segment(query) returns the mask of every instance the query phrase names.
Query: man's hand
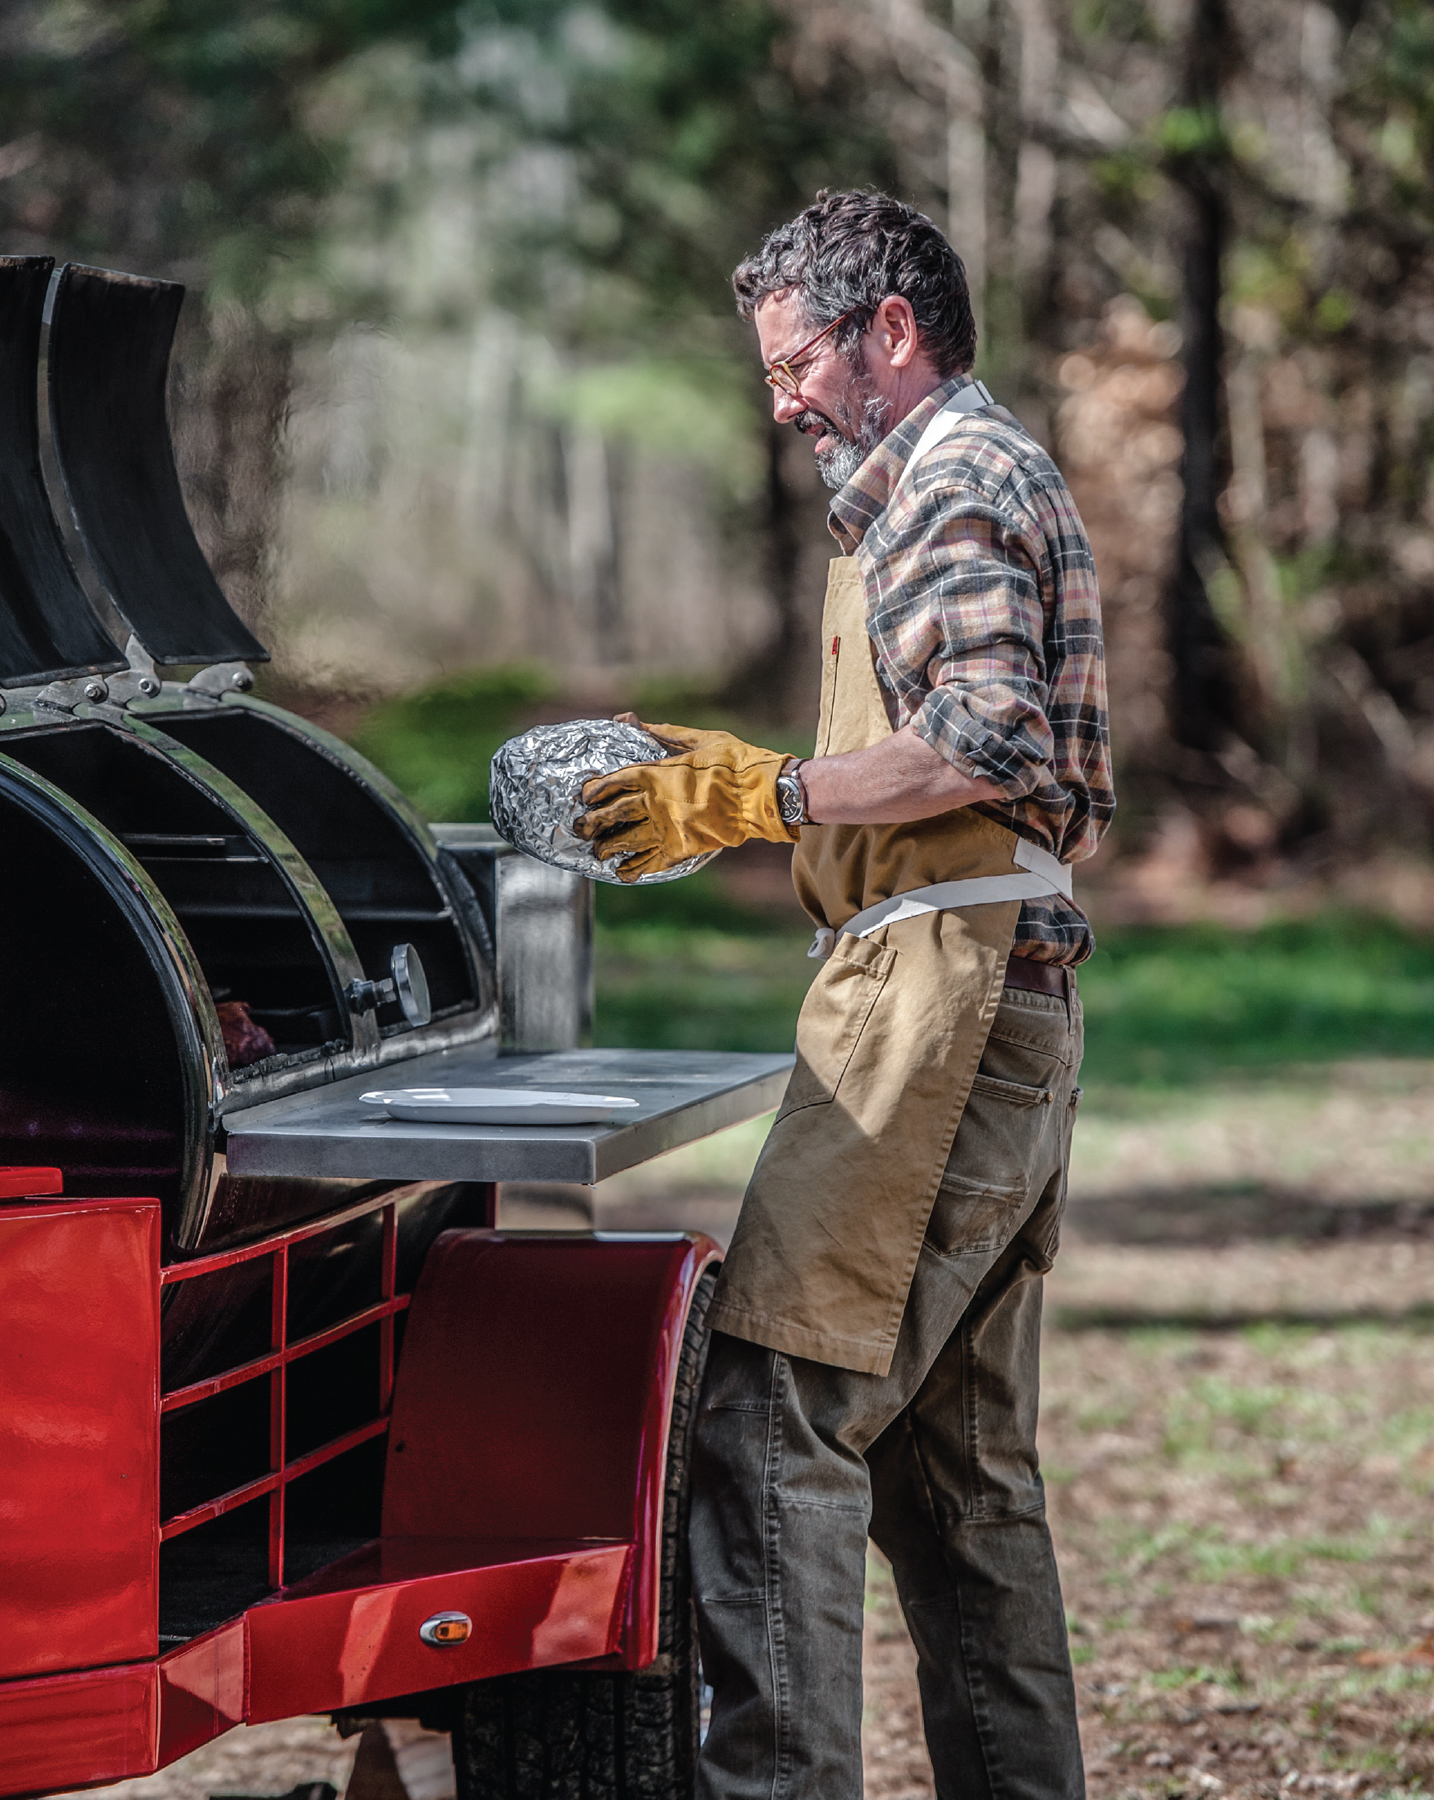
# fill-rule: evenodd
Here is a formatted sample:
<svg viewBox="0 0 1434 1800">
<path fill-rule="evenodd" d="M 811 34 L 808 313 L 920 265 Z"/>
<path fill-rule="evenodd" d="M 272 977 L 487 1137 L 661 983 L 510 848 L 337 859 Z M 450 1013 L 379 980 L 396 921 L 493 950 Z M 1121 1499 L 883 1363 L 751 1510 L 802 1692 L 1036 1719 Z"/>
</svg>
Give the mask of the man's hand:
<svg viewBox="0 0 1434 1800">
<path fill-rule="evenodd" d="M 638 725 L 676 754 L 661 762 L 634 765 L 586 782 L 582 795 L 588 809 L 574 822 L 574 833 L 590 842 L 601 860 L 621 858 L 616 871 L 624 882 L 670 868 L 684 860 L 758 837 L 779 842 L 792 842 L 798 834 L 780 819 L 774 782 L 789 758 L 781 753 L 752 746 L 726 732 L 644 724 L 629 713 L 621 721 Z"/>
</svg>

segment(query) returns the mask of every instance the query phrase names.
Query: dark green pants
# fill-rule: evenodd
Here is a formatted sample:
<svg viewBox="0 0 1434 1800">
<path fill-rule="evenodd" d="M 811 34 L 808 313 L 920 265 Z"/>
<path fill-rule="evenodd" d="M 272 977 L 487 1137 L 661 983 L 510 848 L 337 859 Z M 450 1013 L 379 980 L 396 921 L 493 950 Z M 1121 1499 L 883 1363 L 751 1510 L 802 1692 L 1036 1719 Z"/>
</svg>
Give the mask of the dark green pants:
<svg viewBox="0 0 1434 1800">
<path fill-rule="evenodd" d="M 1059 1233 L 1081 1045 L 1080 1010 L 1053 996 L 1006 989 L 945 1173 L 915 1274 L 890 1374 L 880 1378 L 790 1356 L 716 1332 L 698 1414 L 690 1539 L 704 1670 L 713 1690 L 711 1722 L 699 1767 L 699 1800 L 859 1800 L 861 1787 L 863 1573 L 869 1535 L 888 1556 L 918 1655 L 924 1722 L 940 1800 L 1081 1800 L 1084 1784 L 1064 1615 L 1035 1449 L 1042 1275 L 1050 1268 Z"/>
</svg>

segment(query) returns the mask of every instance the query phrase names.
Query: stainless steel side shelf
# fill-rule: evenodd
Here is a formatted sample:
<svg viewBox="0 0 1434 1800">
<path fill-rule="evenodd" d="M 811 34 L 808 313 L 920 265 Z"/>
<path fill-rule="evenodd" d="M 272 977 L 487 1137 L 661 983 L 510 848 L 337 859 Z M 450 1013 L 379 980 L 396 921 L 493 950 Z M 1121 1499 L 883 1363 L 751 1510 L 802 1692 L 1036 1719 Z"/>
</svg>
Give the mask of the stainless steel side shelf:
<svg viewBox="0 0 1434 1800">
<path fill-rule="evenodd" d="M 590 1184 L 777 1106 L 793 1063 L 791 1056 L 697 1052 L 593 1050 L 496 1057 L 477 1048 L 425 1054 L 378 1078 L 370 1073 L 228 1115 L 228 1167 L 231 1174 L 273 1177 L 366 1177 L 404 1180 L 557 1181 Z M 546 1088 L 630 1095 L 642 1104 L 620 1124 L 535 1127 L 420 1124 L 398 1121 L 361 1102 L 360 1095 L 378 1085 Z"/>
</svg>

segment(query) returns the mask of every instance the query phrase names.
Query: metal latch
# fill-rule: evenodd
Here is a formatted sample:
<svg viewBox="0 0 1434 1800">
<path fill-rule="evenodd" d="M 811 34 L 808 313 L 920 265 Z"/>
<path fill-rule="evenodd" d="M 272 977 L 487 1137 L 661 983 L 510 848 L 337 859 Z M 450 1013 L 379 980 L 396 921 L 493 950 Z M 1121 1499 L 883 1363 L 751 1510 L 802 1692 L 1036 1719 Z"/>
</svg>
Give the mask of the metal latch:
<svg viewBox="0 0 1434 1800">
<path fill-rule="evenodd" d="M 391 955 L 391 979 L 381 981 L 353 980 L 345 991 L 352 1012 L 361 1013 L 397 1002 L 411 1028 L 428 1024 L 432 1015 L 429 987 L 419 953 L 413 945 L 405 943 L 394 946 Z"/>
</svg>

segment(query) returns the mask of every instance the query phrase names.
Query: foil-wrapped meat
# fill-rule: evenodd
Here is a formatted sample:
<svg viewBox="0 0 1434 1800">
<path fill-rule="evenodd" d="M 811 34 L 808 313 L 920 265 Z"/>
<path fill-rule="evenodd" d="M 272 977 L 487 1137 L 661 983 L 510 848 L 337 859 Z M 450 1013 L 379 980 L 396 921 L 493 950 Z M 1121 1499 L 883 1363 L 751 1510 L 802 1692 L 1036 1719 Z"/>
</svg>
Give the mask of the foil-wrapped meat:
<svg viewBox="0 0 1434 1800">
<path fill-rule="evenodd" d="M 499 833 L 517 849 L 538 860 L 580 873 L 590 879 L 620 884 L 615 861 L 599 860 L 590 844 L 573 834 L 573 822 L 585 810 L 581 788 L 590 778 L 636 764 L 665 760 L 670 752 L 637 726 L 596 718 L 536 727 L 504 743 L 492 760 L 490 790 L 492 821 Z M 641 875 L 629 886 L 646 885 L 680 878 L 707 864 L 718 851 L 686 859 L 667 870 Z"/>
</svg>

